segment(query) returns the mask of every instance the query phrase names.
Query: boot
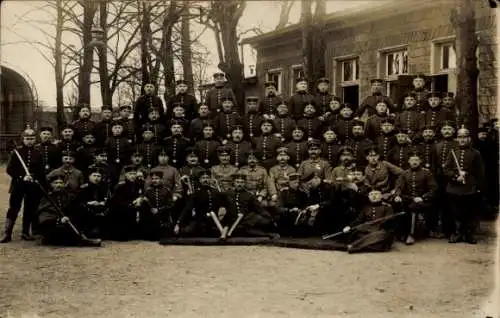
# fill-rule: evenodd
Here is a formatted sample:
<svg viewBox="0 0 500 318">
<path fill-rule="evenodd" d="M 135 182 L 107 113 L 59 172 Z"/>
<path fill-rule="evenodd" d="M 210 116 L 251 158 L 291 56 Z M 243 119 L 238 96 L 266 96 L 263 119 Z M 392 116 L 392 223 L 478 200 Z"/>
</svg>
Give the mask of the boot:
<svg viewBox="0 0 500 318">
<path fill-rule="evenodd" d="M 451 243 L 457 243 L 461 241 L 461 238 L 459 234 L 457 233 L 452 233 L 449 238 L 448 242 Z"/>
<path fill-rule="evenodd" d="M 11 241 L 12 239 L 12 233 L 14 225 L 14 221 L 10 219 L 6 219 L 4 232 L 4 236 L 0 239 L 0 243 L 7 243 Z"/>
<path fill-rule="evenodd" d="M 408 235 L 408 236 L 405 242 L 406 245 L 413 245 L 415 242 L 415 240 L 412 235 Z"/>
<path fill-rule="evenodd" d="M 101 247 L 102 243 L 102 241 L 103 240 L 99 239 L 81 238 L 79 246 L 91 247 Z"/>
<path fill-rule="evenodd" d="M 31 218 L 27 218 L 27 216 L 23 215 L 22 228 L 22 232 L 21 239 L 27 241 L 33 241 L 34 239 L 30 234 L 31 222 Z"/>
</svg>

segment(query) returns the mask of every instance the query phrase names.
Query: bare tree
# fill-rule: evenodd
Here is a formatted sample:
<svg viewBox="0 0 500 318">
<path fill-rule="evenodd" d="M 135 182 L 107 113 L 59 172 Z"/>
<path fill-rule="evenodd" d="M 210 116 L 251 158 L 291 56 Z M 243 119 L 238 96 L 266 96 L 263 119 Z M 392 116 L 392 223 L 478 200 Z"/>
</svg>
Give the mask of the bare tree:
<svg viewBox="0 0 500 318">
<path fill-rule="evenodd" d="M 313 0 L 301 0 L 301 13 L 302 35 L 302 48 L 304 72 L 306 78 L 310 84 L 310 87 L 313 87 L 317 80 L 321 77 L 325 76 L 326 70 L 325 59 L 324 55 L 325 49 L 325 43 L 324 32 L 326 9 L 326 4 L 325 0 L 315 0 L 315 6 L 314 17 L 312 11 Z"/>
<path fill-rule="evenodd" d="M 296 1 L 286 0 L 282 0 L 280 4 L 280 14 L 278 22 L 275 29 L 277 30 L 286 27 L 289 22 L 289 20 L 290 12 L 295 2 Z"/>
<path fill-rule="evenodd" d="M 63 72 L 62 57 L 62 38 L 64 19 L 63 17 L 62 0 L 56 0 L 56 8 L 57 12 L 56 27 L 55 37 L 54 52 L 54 67 L 55 73 L 56 95 L 56 114 L 57 131 L 61 131 L 62 127 L 66 124 L 66 119 L 64 115 L 64 96 L 63 92 L 64 84 Z"/>
<path fill-rule="evenodd" d="M 188 84 L 190 94 L 194 94 L 194 83 L 192 53 L 191 45 L 192 45 L 191 39 L 190 28 L 189 10 L 190 10 L 189 6 L 185 0 L 184 12 L 181 17 L 181 50 L 184 80 L 186 80 Z"/>
</svg>

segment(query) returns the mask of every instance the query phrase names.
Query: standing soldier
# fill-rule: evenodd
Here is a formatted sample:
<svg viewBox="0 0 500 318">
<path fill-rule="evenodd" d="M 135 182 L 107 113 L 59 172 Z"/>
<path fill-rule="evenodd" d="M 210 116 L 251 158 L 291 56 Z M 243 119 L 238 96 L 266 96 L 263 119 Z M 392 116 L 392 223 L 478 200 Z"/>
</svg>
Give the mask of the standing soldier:
<svg viewBox="0 0 500 318">
<path fill-rule="evenodd" d="M 240 174 L 244 174 L 246 177 L 246 189 L 251 193 L 256 196 L 261 205 L 265 207 L 269 206 L 269 198 L 275 203 L 277 199 L 277 195 L 273 196 L 273 198 L 268 197 L 268 174 L 265 168 L 259 165 L 258 164 L 258 159 L 255 153 L 251 151 L 248 155 L 247 159 L 248 165 L 242 167 L 239 171 Z"/>
<path fill-rule="evenodd" d="M 280 139 L 282 143 L 290 140 L 291 138 L 293 126 L 297 125 L 295 121 L 289 114 L 288 106 L 284 103 L 282 103 L 277 106 L 277 114 L 273 120 L 274 126 L 277 131 L 277 135 Z"/>
<path fill-rule="evenodd" d="M 91 111 L 90 106 L 84 105 L 79 111 L 79 118 L 71 124 L 74 128 L 75 135 L 74 138 L 79 141 L 82 142 L 83 137 L 89 133 L 93 132 L 96 124 L 93 120 L 90 119 L 91 115 Z"/>
<path fill-rule="evenodd" d="M 261 135 L 258 137 L 254 137 L 252 141 L 253 147 L 255 150 L 261 157 L 262 166 L 267 169 L 268 169 L 275 165 L 276 159 L 277 150 L 281 144 L 281 139 L 274 134 L 274 130 L 273 121 L 269 119 L 264 119 L 261 123 Z"/>
<path fill-rule="evenodd" d="M 421 121 L 422 117 L 418 107 L 415 93 L 409 93 L 404 96 L 404 104 L 401 112 L 396 115 L 395 122 L 396 128 L 403 130 L 407 130 L 409 134 L 410 138 L 414 138 L 418 133 L 421 126 Z"/>
<path fill-rule="evenodd" d="M 452 149 L 448 156 L 444 168 L 444 172 L 448 179 L 448 183 L 446 189 L 455 225 L 455 231 L 450 237 L 449 242 L 454 243 L 462 241 L 472 244 L 477 244 L 474 236 L 479 214 L 478 208 L 479 204 L 479 192 L 483 192 L 485 183 L 485 173 L 483 160 L 479 152 L 471 147 L 471 140 L 470 131 L 463 126 L 457 133 L 458 148 Z"/>
<path fill-rule="evenodd" d="M 323 117 L 323 122 L 327 120 L 327 119 L 330 114 L 330 101 L 334 98 L 329 92 L 329 85 L 330 81 L 327 78 L 323 77 L 317 81 L 317 92 L 314 98 L 314 104 L 315 102 L 317 112 L 316 113 L 320 118 Z"/>
<path fill-rule="evenodd" d="M 360 106 L 356 112 L 356 116 L 360 118 L 365 122 L 371 116 L 376 114 L 376 105 L 380 102 L 384 102 L 387 106 L 388 110 L 392 113 L 397 112 L 394 105 L 390 98 L 382 94 L 384 80 L 380 79 L 371 79 L 371 89 L 372 95 L 366 97 L 362 102 Z"/>
<path fill-rule="evenodd" d="M 426 88 L 426 76 L 422 74 L 417 74 L 414 79 L 412 83 L 413 87 L 411 94 L 415 95 L 416 102 L 416 106 L 415 107 L 417 112 L 424 111 L 427 105 L 427 96 L 429 92 Z"/>
<path fill-rule="evenodd" d="M 100 121 L 96 124 L 95 128 L 96 136 L 96 142 L 98 146 L 102 147 L 107 139 L 112 135 L 111 129 L 112 127 L 112 122 L 113 108 L 110 106 L 101 106 L 101 117 Z"/>
<path fill-rule="evenodd" d="M 132 107 L 128 105 L 124 105 L 126 106 L 120 106 L 119 113 L 120 111 L 120 115 L 117 120 L 122 123 L 123 131 L 122 135 L 128 139 L 131 144 L 136 142 L 136 131 L 140 131 L 140 127 L 138 128 L 137 129 L 134 123 L 134 118 L 130 118 L 131 110 L 132 112 Z"/>
<path fill-rule="evenodd" d="M 455 117 L 452 112 L 448 109 L 442 106 L 441 101 L 442 94 L 438 92 L 433 92 L 428 94 L 428 108 L 421 115 L 420 123 L 421 127 L 429 127 L 433 128 L 438 127 L 445 121 L 454 121 Z"/>
<path fill-rule="evenodd" d="M 44 175 L 48 174 L 51 171 L 59 166 L 60 160 L 59 154 L 56 146 L 53 140 L 53 128 L 48 126 L 44 126 L 39 129 L 40 142 L 37 146 L 40 151 Z M 40 180 L 43 182 L 44 180 Z"/>
<path fill-rule="evenodd" d="M 206 124 L 212 124 L 213 122 L 211 118 L 210 119 L 210 114 L 209 109 L 207 105 L 200 105 L 198 109 L 198 115 L 195 119 L 191 120 L 189 127 L 189 131 L 187 135 L 193 142 L 195 142 L 203 138 L 203 129 Z"/>
<path fill-rule="evenodd" d="M 247 96 L 246 99 L 246 113 L 243 119 L 244 119 L 245 136 L 249 138 L 250 140 L 254 137 L 260 136 L 260 124 L 263 118 L 259 111 L 258 104 L 258 98 L 253 96 Z"/>
<path fill-rule="evenodd" d="M 217 149 L 220 144 L 215 135 L 214 125 L 207 123 L 203 129 L 203 138 L 199 140 L 195 143 L 195 149 L 198 155 L 201 165 L 206 169 L 208 169 L 217 163 Z"/>
<path fill-rule="evenodd" d="M 146 124 L 142 131 L 142 143 L 137 145 L 138 152 L 142 155 L 144 161 L 144 165 L 146 166 L 148 170 L 156 166 L 157 164 L 158 155 L 161 149 L 160 145 L 156 144 L 154 140 L 154 133 L 151 127 Z"/>
<path fill-rule="evenodd" d="M 200 165 L 198 156 L 194 148 L 189 148 L 187 151 L 186 161 L 186 165 L 182 167 L 179 171 L 181 175 L 181 180 L 183 183 L 184 193 L 188 196 L 194 193 L 198 187 L 197 180 L 198 182 L 198 175 L 200 172 L 205 170 Z"/>
<path fill-rule="evenodd" d="M 148 121 L 140 128 L 149 127 L 153 133 L 154 137 L 153 140 L 156 144 L 160 144 L 163 140 L 168 134 L 167 128 L 165 123 L 161 122 L 160 117 L 160 113 L 158 108 L 151 108 L 148 114 Z M 138 139 L 136 142 L 140 142 L 141 132 L 140 130 L 137 135 Z"/>
<path fill-rule="evenodd" d="M 243 140 L 244 136 L 243 129 L 241 126 L 236 126 L 232 132 L 232 140 L 228 142 L 227 146 L 231 149 L 231 159 L 230 163 L 238 168 L 243 167 L 246 163 L 247 157 L 252 148 L 250 141 Z"/>
<path fill-rule="evenodd" d="M 55 169 L 47 175 L 48 179 L 52 175 L 56 173 L 64 176 L 65 185 L 67 190 L 74 193 L 78 192 L 82 184 L 86 183 L 85 182 L 84 176 L 82 172 L 74 167 L 76 153 L 72 151 L 63 151 L 62 156 L 62 166 Z"/>
<path fill-rule="evenodd" d="M 206 105 L 208 105 L 210 112 L 211 116 L 214 117 L 221 111 L 222 106 L 223 98 L 230 98 L 235 104 L 236 98 L 231 88 L 225 87 L 225 74 L 221 72 L 217 72 L 213 74 L 214 82 L 214 87 L 209 90 L 206 95 L 204 100 Z"/>
<path fill-rule="evenodd" d="M 30 233 L 30 229 L 36 213 L 37 206 L 39 202 L 39 188 L 35 183 L 43 179 L 44 176 L 40 151 L 35 147 L 36 135 L 35 131 L 28 127 L 22 134 L 23 144 L 15 149 L 18 152 L 25 164 L 29 174 L 27 174 L 21 162 L 14 151 L 11 152 L 7 165 L 6 172 L 11 177 L 9 207 L 6 216 L 5 229 L 4 236 L 0 239 L 0 243 L 9 243 L 12 239 L 12 232 L 22 204 L 24 199 L 24 205 L 22 225 L 22 240 L 34 240 Z"/>
<path fill-rule="evenodd" d="M 395 122 L 393 118 L 390 117 L 385 119 L 381 122 L 381 134 L 377 137 L 376 137 L 374 141 L 378 149 L 380 154 L 381 160 L 387 160 L 387 156 L 390 149 L 396 145 L 396 133 L 394 130 L 394 126 Z"/>
<path fill-rule="evenodd" d="M 296 173 L 296 169 L 288 164 L 289 158 L 286 147 L 282 147 L 278 149 L 277 160 L 278 164 L 277 164 L 269 169 L 269 193 L 272 198 L 275 194 L 279 196 L 283 188 L 285 188 L 288 183 L 290 174 Z"/>
<path fill-rule="evenodd" d="M 315 174 L 319 176 L 322 180 L 325 179 L 330 169 L 330 166 L 328 162 L 320 157 L 321 152 L 320 148 L 321 144 L 318 140 L 314 139 L 307 142 L 309 158 L 301 163 L 297 171 L 301 176 L 301 180 L 308 178 L 311 174 Z"/>
<path fill-rule="evenodd" d="M 375 105 L 376 113 L 369 117 L 366 123 L 366 136 L 373 141 L 379 136 L 381 135 L 381 125 L 383 121 L 391 117 L 388 113 L 388 107 L 386 102 L 380 101 Z"/>
<path fill-rule="evenodd" d="M 161 99 L 155 93 L 155 88 L 154 84 L 150 83 L 146 83 L 144 86 L 144 95 L 141 95 L 136 101 L 134 107 L 134 114 L 133 118 L 134 124 L 136 131 L 140 131 L 139 130 L 147 121 L 148 113 L 151 108 L 155 107 L 159 108 L 161 120 L 164 122 L 165 119 L 163 103 Z"/>
<path fill-rule="evenodd" d="M 335 130 L 332 126 L 328 126 L 324 131 L 323 136 L 324 141 L 322 144 L 321 149 L 322 157 L 329 162 L 331 167 L 336 167 L 338 162 L 338 156 L 341 146 L 336 134 Z"/>
<path fill-rule="evenodd" d="M 181 106 L 185 111 L 185 115 L 187 120 L 191 120 L 195 118 L 197 109 L 197 102 L 196 97 L 188 93 L 188 84 L 185 80 L 181 79 L 176 81 L 176 95 L 173 96 L 168 100 L 167 105 L 166 118 L 171 120 L 172 115 L 172 111 L 175 105 Z"/>
<path fill-rule="evenodd" d="M 218 137 L 222 139 L 222 143 L 225 144 L 231 137 L 231 132 L 234 127 L 241 125 L 243 120 L 241 116 L 234 110 L 233 105 L 233 101 L 230 97 L 222 98 L 222 110 L 219 112 L 214 121 L 216 133 Z"/>
<path fill-rule="evenodd" d="M 359 120 L 354 120 L 352 123 L 352 138 L 346 140 L 345 145 L 353 149 L 354 153 L 354 162 L 357 168 L 362 169 L 366 166 L 365 150 L 373 145 L 373 142 L 369 139 L 365 137 L 364 129 L 364 125 L 363 121 Z"/>
<path fill-rule="evenodd" d="M 313 103 L 314 98 L 315 97 L 308 92 L 308 84 L 306 79 L 302 78 L 298 78 L 296 81 L 296 90 L 294 94 L 290 97 L 289 104 L 291 114 L 295 119 L 299 119 L 303 115 L 305 106 Z"/>
<path fill-rule="evenodd" d="M 106 142 L 104 148 L 107 152 L 107 156 L 110 173 L 111 185 L 114 186 L 118 181 L 123 166 L 128 163 L 129 158 L 133 148 L 131 144 L 127 138 L 123 134 L 123 126 L 120 120 L 115 120 L 112 126 L 112 132 L 113 136 L 109 138 Z"/>
<path fill-rule="evenodd" d="M 65 151 L 77 151 L 81 144 L 80 142 L 74 139 L 74 129 L 72 125 L 66 125 L 62 128 L 61 133 L 62 137 L 61 140 L 56 141 L 56 145 L 58 150 L 58 158 L 61 159 L 62 157 L 62 152 Z M 62 163 L 59 159 L 58 167 Z"/>
<path fill-rule="evenodd" d="M 264 83 L 265 90 L 264 99 L 260 103 L 260 109 L 264 117 L 272 120 L 276 114 L 276 110 L 277 106 L 283 103 L 283 99 L 277 94 L 277 84 L 273 81 L 268 81 Z"/>
<path fill-rule="evenodd" d="M 163 142 L 165 146 L 166 151 L 170 159 L 171 165 L 178 169 L 185 165 L 186 153 L 190 145 L 190 140 L 183 136 L 183 127 L 177 123 L 172 123 L 174 124 L 170 127 L 171 131 L 171 136 L 166 138 Z"/>
<path fill-rule="evenodd" d="M 233 174 L 237 173 L 238 169 L 234 166 L 230 164 L 230 148 L 226 146 L 220 146 L 217 150 L 219 161 L 219 165 L 213 166 L 211 170 L 212 177 L 216 183 L 217 182 L 220 188 L 221 192 L 229 191 L 232 187 L 232 178 Z"/>
<path fill-rule="evenodd" d="M 307 141 L 304 140 L 304 131 L 302 127 L 298 126 L 293 129 L 292 134 L 292 141 L 291 141 L 285 145 L 288 154 L 290 158 L 289 163 L 291 165 L 297 169 L 303 161 L 307 159 L 308 155 L 308 148 Z"/>
</svg>

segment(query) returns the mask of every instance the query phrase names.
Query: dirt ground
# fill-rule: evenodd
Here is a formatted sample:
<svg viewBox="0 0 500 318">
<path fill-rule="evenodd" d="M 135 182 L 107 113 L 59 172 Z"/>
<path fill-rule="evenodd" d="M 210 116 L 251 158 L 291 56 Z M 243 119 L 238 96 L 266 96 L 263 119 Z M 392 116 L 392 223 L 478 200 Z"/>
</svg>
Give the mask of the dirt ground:
<svg viewBox="0 0 500 318">
<path fill-rule="evenodd" d="M 494 285 L 495 253 L 494 223 L 483 224 L 483 234 L 478 245 L 448 244 L 444 241 L 431 240 L 408 247 L 397 243 L 391 253 L 348 255 L 341 252 L 303 250 L 252 246 L 243 247 L 163 246 L 149 242 L 107 242 L 103 248 L 70 248 L 44 247 L 19 240 L 19 224 L 16 229 L 13 243 L 0 246 L 0 318 L 69 317 L 73 318 L 102 317 L 110 318 L 143 317 L 343 317 L 482 317 L 487 316 L 482 309 L 492 293 Z M 6 177 L 0 176 L 0 209 L 6 211 L 8 183 Z"/>
</svg>

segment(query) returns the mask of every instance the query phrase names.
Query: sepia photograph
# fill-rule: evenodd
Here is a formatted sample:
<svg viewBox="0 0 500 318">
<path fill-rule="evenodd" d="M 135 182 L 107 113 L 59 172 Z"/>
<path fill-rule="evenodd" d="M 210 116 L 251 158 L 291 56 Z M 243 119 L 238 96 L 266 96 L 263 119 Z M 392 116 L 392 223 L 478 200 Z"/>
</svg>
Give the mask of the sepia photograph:
<svg viewBox="0 0 500 318">
<path fill-rule="evenodd" d="M 301 317 L 396 318 L 500 318 L 499 121 L 498 17 L 500 0 L 5 0 L 0 2 L 0 318 L 152 318 L 175 317 L 260 318 Z"/>
</svg>

